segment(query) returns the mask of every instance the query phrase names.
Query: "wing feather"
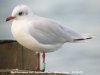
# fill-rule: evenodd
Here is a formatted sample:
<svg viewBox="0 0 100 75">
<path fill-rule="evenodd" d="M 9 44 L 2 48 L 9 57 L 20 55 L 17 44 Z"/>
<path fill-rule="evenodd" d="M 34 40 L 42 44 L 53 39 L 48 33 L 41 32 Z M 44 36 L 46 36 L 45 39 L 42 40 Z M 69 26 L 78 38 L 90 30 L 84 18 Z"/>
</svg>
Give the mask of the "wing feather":
<svg viewBox="0 0 100 75">
<path fill-rule="evenodd" d="M 42 18 L 39 17 L 39 21 L 37 18 L 36 21 L 33 22 L 33 25 L 30 30 L 32 31 L 30 31 L 32 36 L 39 42 L 43 44 L 62 44 L 66 42 L 71 42 L 75 39 L 79 39 L 83 38 L 81 35 L 65 27 L 60 25 L 60 24 L 55 23 L 55 22 L 48 19 Z"/>
</svg>

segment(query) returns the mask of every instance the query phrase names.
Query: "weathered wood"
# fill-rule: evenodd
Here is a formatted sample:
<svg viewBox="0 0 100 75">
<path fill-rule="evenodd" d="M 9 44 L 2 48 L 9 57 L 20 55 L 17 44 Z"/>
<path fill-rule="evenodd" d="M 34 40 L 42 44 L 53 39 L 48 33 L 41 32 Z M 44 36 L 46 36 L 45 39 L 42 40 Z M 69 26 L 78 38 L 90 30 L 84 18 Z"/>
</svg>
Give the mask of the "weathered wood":
<svg viewBox="0 0 100 75">
<path fill-rule="evenodd" d="M 33 70 L 35 68 L 36 64 L 35 57 L 35 53 L 34 52 L 23 47 L 15 41 L 13 40 L 1 40 L 0 43 L 0 69 L 16 69 L 29 70 Z"/>
</svg>

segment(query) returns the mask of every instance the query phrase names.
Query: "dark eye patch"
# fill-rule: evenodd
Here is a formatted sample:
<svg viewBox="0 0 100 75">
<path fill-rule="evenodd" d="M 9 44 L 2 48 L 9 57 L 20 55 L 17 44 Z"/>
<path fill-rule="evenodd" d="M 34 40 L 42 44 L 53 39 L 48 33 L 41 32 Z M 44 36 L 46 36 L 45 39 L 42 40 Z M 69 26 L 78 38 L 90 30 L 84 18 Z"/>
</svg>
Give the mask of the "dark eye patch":
<svg viewBox="0 0 100 75">
<path fill-rule="evenodd" d="M 19 16 L 23 15 L 23 12 L 19 12 L 18 15 L 21 15 Z"/>
</svg>

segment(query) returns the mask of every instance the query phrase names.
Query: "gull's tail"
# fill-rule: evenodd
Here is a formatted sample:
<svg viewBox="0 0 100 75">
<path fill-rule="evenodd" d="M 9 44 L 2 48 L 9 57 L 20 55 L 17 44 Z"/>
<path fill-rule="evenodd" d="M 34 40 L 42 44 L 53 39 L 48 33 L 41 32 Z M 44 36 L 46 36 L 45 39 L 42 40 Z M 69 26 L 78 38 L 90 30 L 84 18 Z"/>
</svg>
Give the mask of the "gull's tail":
<svg viewBox="0 0 100 75">
<path fill-rule="evenodd" d="M 90 39 L 94 38 L 93 37 L 89 35 L 85 34 L 84 33 L 83 38 L 74 39 L 75 42 L 82 41 Z"/>
</svg>

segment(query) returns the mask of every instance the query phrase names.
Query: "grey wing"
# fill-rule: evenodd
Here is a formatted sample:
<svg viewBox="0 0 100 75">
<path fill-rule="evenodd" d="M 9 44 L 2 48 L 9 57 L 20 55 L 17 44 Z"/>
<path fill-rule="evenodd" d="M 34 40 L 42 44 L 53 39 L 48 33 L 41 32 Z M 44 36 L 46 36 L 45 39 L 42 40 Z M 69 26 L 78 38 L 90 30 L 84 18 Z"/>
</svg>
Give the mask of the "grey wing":
<svg viewBox="0 0 100 75">
<path fill-rule="evenodd" d="M 81 35 L 80 35 L 73 31 L 67 28 L 65 28 L 65 27 L 58 24 L 54 22 L 49 20 L 50 21 L 46 20 L 41 20 L 43 21 L 39 21 L 35 23 L 34 24 L 33 28 L 31 29 L 31 33 L 34 38 L 39 42 L 43 44 L 62 44 L 66 42 L 72 42 L 74 38 L 75 39 L 82 38 Z"/>
</svg>

